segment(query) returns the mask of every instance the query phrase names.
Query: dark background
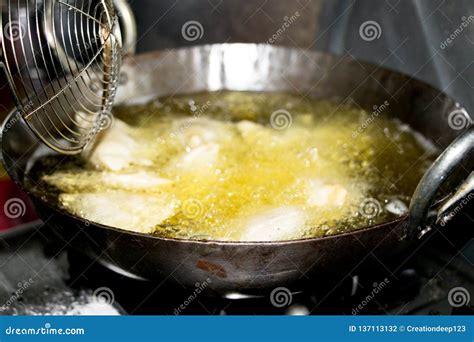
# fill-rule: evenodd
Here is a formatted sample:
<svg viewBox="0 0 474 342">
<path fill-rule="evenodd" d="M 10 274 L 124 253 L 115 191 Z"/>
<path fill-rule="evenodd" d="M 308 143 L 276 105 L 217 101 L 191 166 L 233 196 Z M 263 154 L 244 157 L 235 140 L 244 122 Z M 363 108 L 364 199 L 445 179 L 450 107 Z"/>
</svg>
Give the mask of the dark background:
<svg viewBox="0 0 474 342">
<path fill-rule="evenodd" d="M 138 52 L 200 44 L 230 42 L 266 42 L 282 25 L 285 17 L 289 17 L 298 11 L 300 16 L 283 35 L 276 40 L 275 44 L 350 55 L 404 72 L 426 81 L 443 90 L 461 103 L 470 113 L 474 112 L 474 22 L 470 23 L 449 46 L 442 50 L 441 45 L 463 22 L 462 17 L 474 16 L 474 0 L 447 1 L 443 0 L 290 0 L 130 0 L 137 18 L 138 30 Z M 379 39 L 369 42 L 362 40 L 359 34 L 359 26 L 367 20 L 376 20 L 380 25 L 383 33 Z M 204 28 L 203 38 L 193 42 L 186 41 L 181 34 L 181 26 L 189 20 L 198 20 Z"/>
</svg>

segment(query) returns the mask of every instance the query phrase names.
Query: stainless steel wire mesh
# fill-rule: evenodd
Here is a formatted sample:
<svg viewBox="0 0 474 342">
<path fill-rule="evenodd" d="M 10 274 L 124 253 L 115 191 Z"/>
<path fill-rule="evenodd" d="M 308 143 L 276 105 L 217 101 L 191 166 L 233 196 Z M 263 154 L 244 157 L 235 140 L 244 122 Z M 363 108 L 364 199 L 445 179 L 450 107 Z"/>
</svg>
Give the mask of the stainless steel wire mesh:
<svg viewBox="0 0 474 342">
<path fill-rule="evenodd" d="M 110 0 L 4 0 L 2 4 L 1 41 L 2 55 L 0 61 L 5 71 L 17 105 L 19 116 L 23 117 L 31 129 L 43 142 L 56 151 L 67 154 L 73 154 L 82 151 L 95 135 L 111 121 L 111 108 L 117 85 L 121 60 L 121 38 L 118 20 Z"/>
</svg>

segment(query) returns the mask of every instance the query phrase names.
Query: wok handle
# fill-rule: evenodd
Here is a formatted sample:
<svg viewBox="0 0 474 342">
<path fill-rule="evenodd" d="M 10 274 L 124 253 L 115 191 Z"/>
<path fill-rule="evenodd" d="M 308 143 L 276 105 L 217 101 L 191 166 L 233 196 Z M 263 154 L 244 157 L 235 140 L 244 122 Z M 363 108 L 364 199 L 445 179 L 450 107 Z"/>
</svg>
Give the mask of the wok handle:
<svg viewBox="0 0 474 342">
<path fill-rule="evenodd" d="M 123 36 L 123 51 L 122 49 L 124 55 L 131 55 L 135 54 L 136 50 L 137 38 L 137 31 L 136 20 L 133 12 L 130 6 L 126 0 L 113 0 L 114 5 L 116 9 L 121 25 Z"/>
<path fill-rule="evenodd" d="M 407 229 L 407 236 L 409 239 L 420 238 L 430 231 L 431 227 L 424 226 L 428 217 L 430 208 L 435 201 L 438 189 L 459 166 L 463 161 L 472 160 L 474 149 L 474 126 L 471 126 L 453 142 L 447 148 L 435 161 L 422 178 L 416 189 L 410 204 L 409 213 L 409 219 Z M 471 171 L 470 175 L 446 201 L 437 212 L 437 223 L 445 224 L 453 208 L 460 206 L 465 199 L 474 191 L 474 172 Z"/>
</svg>

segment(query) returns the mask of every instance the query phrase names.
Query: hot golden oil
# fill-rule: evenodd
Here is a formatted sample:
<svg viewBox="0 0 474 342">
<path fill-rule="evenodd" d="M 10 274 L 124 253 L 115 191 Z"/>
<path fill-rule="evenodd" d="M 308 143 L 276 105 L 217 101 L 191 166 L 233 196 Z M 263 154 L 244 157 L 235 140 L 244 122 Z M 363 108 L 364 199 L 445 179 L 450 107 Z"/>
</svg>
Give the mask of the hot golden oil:
<svg viewBox="0 0 474 342">
<path fill-rule="evenodd" d="M 109 145 L 119 155 L 95 162 L 90 156 L 68 162 L 51 172 L 39 175 L 48 192 L 48 198 L 55 198 L 62 207 L 76 215 L 128 229 L 128 215 L 134 215 L 133 230 L 169 237 L 220 240 L 279 240 L 323 236 L 350 231 L 392 219 L 404 213 L 419 180 L 434 156 L 420 136 L 389 116 L 389 103 L 373 113 L 331 101 L 309 99 L 287 94 L 233 92 L 197 94 L 159 99 L 148 104 L 116 108 L 115 113 L 117 120 L 114 126 L 127 124 L 120 136 L 126 148 L 117 143 Z M 94 194 L 110 194 L 110 201 L 122 197 L 127 201 L 127 194 L 137 195 L 126 205 L 143 205 L 143 210 L 130 211 L 124 206 L 115 208 L 124 214 L 124 221 L 109 221 L 105 214 L 91 215 L 87 205 L 82 205 Z M 159 213 L 153 222 L 154 210 L 166 205 L 168 210 Z M 276 234 L 271 229 L 279 229 L 279 225 L 286 225 L 288 231 Z M 129 152 L 130 156 L 126 162 L 118 160 Z M 106 195 L 98 204 L 108 206 Z M 137 176 L 144 181 L 135 185 Z M 250 235 L 259 228 L 255 239 Z M 91 196 L 85 199 L 80 194 Z"/>
</svg>

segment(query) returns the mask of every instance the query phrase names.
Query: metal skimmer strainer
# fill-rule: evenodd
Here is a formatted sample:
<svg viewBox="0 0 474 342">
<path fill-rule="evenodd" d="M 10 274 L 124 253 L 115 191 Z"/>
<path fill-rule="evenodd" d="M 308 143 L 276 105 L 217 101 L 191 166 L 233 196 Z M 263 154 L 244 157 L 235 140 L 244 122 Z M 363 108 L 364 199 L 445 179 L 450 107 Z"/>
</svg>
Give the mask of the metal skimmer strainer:
<svg viewBox="0 0 474 342">
<path fill-rule="evenodd" d="M 0 20 L 1 55 L 0 66 L 4 69 L 18 109 L 18 118 L 22 117 L 35 134 L 48 146 L 61 153 L 72 154 L 82 151 L 89 141 L 112 120 L 111 108 L 117 85 L 121 60 L 121 38 L 119 24 L 111 0 L 2 0 L 2 16 Z"/>
</svg>

